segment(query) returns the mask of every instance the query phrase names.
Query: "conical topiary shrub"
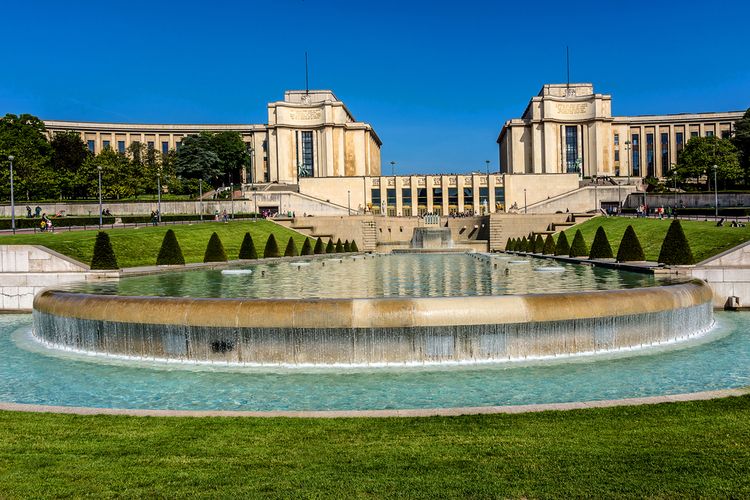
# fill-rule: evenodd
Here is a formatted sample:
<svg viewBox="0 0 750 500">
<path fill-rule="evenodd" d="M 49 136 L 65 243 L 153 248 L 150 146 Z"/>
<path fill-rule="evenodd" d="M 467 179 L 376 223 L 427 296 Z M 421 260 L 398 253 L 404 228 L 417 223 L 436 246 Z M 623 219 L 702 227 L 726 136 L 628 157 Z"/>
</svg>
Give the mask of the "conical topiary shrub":
<svg viewBox="0 0 750 500">
<path fill-rule="evenodd" d="M 344 252 L 347 253 L 351 252 L 349 240 L 345 240 L 343 247 Z"/>
<path fill-rule="evenodd" d="M 359 250 L 355 240 L 351 240 L 353 241 L 350 244 L 350 251 L 353 252 L 359 252 Z"/>
<path fill-rule="evenodd" d="M 506 241 L 505 247 L 504 249 L 506 252 L 511 251 L 511 245 L 512 239 L 510 238 L 509 237 Z"/>
<path fill-rule="evenodd" d="M 556 243 L 554 255 L 559 256 L 568 256 L 570 251 L 570 246 L 568 242 L 566 234 L 563 232 L 561 232 L 558 238 Z"/>
<path fill-rule="evenodd" d="M 110 241 L 109 235 L 105 232 L 99 231 L 96 237 L 90 269 L 95 270 L 100 270 L 119 269 L 116 257 Z"/>
<path fill-rule="evenodd" d="M 340 239 L 338 239 L 335 246 L 335 253 L 343 253 L 344 249 L 343 250 L 343 245 Z"/>
<path fill-rule="evenodd" d="M 555 252 L 555 243 L 554 239 L 551 234 L 548 234 L 546 239 L 544 245 L 542 253 L 546 255 L 553 255 Z"/>
<path fill-rule="evenodd" d="M 266 243 L 264 250 L 264 258 L 274 258 L 280 256 L 279 248 L 274 235 L 270 234 Z"/>
<path fill-rule="evenodd" d="M 675 220 L 671 223 L 661 247 L 660 253 L 658 258 L 658 262 L 670 265 L 690 265 L 695 263 L 693 255 L 686 237 L 682 228 L 679 220 Z"/>
<path fill-rule="evenodd" d="M 258 255 L 252 237 L 249 232 L 246 232 L 243 239 L 239 253 L 238 259 L 258 259 Z"/>
<path fill-rule="evenodd" d="M 217 233 L 213 232 L 210 238 L 205 252 L 203 261 L 204 263 L 213 262 L 226 262 L 228 259 L 222 243 Z"/>
<path fill-rule="evenodd" d="M 569 257 L 584 257 L 588 256 L 589 252 L 586 243 L 580 230 L 581 229 L 577 230 L 570 248 Z"/>
<path fill-rule="evenodd" d="M 596 232 L 589 255 L 589 259 L 606 259 L 613 258 L 613 253 L 605 231 L 603 227 L 599 226 Z"/>
<path fill-rule="evenodd" d="M 309 238 L 305 238 L 300 254 L 304 256 L 311 255 L 313 254 L 313 249 L 311 244 Z"/>
<path fill-rule="evenodd" d="M 314 254 L 317 255 L 325 253 L 325 247 L 322 241 L 321 237 L 318 237 L 315 244 L 313 251 Z"/>
<path fill-rule="evenodd" d="M 287 244 L 285 249 L 284 256 L 287 257 L 294 257 L 298 255 L 298 253 L 296 245 L 294 239 L 290 236 Z"/>
<path fill-rule="evenodd" d="M 617 261 L 621 262 L 636 261 L 645 261 L 645 256 L 642 247 L 632 225 L 628 225 L 619 246 L 617 256 Z"/>
<path fill-rule="evenodd" d="M 528 241 L 526 237 L 524 236 L 521 240 L 521 242 L 519 246 L 519 251 L 522 252 L 527 252 L 528 245 Z"/>
<path fill-rule="evenodd" d="M 329 239 L 329 241 L 326 246 L 325 251 L 326 254 L 334 253 L 335 251 L 335 246 L 331 239 Z"/>
<path fill-rule="evenodd" d="M 162 243 L 156 262 L 156 265 L 184 265 L 185 263 L 184 257 L 179 243 L 173 230 L 169 229 L 165 234 Z"/>
<path fill-rule="evenodd" d="M 543 253 L 544 245 L 544 241 L 541 235 L 542 234 L 537 234 L 536 238 L 534 241 L 534 247 L 533 252 L 539 254 Z"/>
</svg>

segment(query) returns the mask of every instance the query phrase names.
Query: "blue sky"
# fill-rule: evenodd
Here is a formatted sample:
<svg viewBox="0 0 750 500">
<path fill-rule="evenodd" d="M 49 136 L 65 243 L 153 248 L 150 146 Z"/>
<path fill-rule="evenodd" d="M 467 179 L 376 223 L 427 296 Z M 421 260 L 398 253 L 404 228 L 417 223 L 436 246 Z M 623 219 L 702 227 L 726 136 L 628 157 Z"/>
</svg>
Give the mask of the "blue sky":
<svg viewBox="0 0 750 500">
<path fill-rule="evenodd" d="M 0 74 L 0 114 L 29 112 L 45 119 L 170 123 L 266 123 L 266 102 L 283 99 L 284 89 L 304 88 L 304 51 L 310 54 L 310 88 L 331 88 L 359 120 L 371 123 L 383 142 L 382 157 L 385 172 L 395 160 L 397 173 L 482 171 L 488 158 L 497 169 L 496 138 L 505 120 L 520 116 L 529 100 L 546 83 L 565 82 L 565 45 L 571 50 L 571 80 L 593 82 L 597 92 L 612 94 L 615 115 L 737 110 L 750 107 L 750 58 L 747 39 L 750 4 L 743 2 L 585 2 L 504 2 L 382 1 L 376 2 L 293 0 L 233 2 L 171 2 L 7 1 L 2 5 L 3 31 L 2 70 Z"/>
</svg>

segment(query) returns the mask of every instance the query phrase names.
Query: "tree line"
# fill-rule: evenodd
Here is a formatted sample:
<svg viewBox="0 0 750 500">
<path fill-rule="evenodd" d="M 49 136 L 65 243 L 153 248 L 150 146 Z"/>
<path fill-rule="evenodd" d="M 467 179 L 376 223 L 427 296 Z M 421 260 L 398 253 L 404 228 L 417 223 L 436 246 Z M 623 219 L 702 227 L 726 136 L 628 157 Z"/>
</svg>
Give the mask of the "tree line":
<svg viewBox="0 0 750 500">
<path fill-rule="evenodd" d="M 249 163 L 249 155 L 240 133 L 231 131 L 205 132 L 184 137 L 179 150 L 170 150 L 165 154 L 140 142 L 133 142 L 123 153 L 108 147 L 95 154 L 90 151 L 77 131 L 56 132 L 50 139 L 43 121 L 30 114 L 6 114 L 0 121 L 0 163 L 4 166 L 0 171 L 0 199 L 10 199 L 9 170 L 7 166 L 7 156 L 13 156 L 15 198 L 20 201 L 43 200 L 89 199 L 98 197 L 98 175 L 101 167 L 103 197 L 107 199 L 119 199 L 157 193 L 158 176 L 164 191 L 174 194 L 197 196 L 201 179 L 204 192 L 240 180 L 241 171 Z"/>
</svg>

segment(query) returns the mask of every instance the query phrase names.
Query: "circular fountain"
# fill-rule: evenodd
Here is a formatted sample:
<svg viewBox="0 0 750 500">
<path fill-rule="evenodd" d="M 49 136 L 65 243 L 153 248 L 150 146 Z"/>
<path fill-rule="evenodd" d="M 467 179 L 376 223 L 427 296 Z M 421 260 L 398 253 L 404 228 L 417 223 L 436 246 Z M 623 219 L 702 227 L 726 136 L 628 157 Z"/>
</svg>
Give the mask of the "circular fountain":
<svg viewBox="0 0 750 500">
<path fill-rule="evenodd" d="M 347 260 L 336 272 L 318 262 L 308 266 L 275 266 L 232 279 L 247 279 L 245 286 L 218 281 L 197 288 L 213 290 L 212 296 L 174 296 L 183 292 L 167 287 L 146 297 L 137 283 L 128 285 L 125 278 L 116 290 L 47 290 L 36 297 L 34 304 L 35 337 L 49 345 L 77 351 L 151 359 L 267 365 L 380 365 L 485 362 L 602 352 L 668 342 L 695 335 L 709 328 L 713 321 L 711 289 L 701 281 L 658 283 L 623 289 L 616 271 L 590 270 L 571 265 L 565 273 L 535 273 L 532 266 L 514 266 L 510 272 L 495 270 L 490 256 L 398 255 L 360 261 Z M 325 281 L 324 268 L 346 282 L 335 293 L 298 293 L 296 298 L 261 297 L 288 281 L 290 287 L 281 293 L 287 296 L 306 280 Z M 359 276 L 372 281 L 357 292 L 351 279 Z M 555 290 L 555 278 L 568 288 Z M 225 297 L 225 287 L 237 292 Z M 540 286 L 528 288 L 536 278 Z"/>
</svg>

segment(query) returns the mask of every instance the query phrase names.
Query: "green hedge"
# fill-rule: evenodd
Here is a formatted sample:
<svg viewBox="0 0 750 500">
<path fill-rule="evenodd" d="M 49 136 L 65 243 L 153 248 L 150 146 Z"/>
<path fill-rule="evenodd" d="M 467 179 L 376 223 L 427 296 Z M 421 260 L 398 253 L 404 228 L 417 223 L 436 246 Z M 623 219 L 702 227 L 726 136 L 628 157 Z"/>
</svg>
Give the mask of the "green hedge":
<svg viewBox="0 0 750 500">
<path fill-rule="evenodd" d="M 99 222 L 99 217 L 77 216 L 68 216 L 64 217 L 50 217 L 54 228 L 74 226 L 98 226 Z M 16 229 L 26 229 L 33 228 L 40 229 L 41 218 L 20 218 L 16 217 Z M 5 229 L 12 229 L 11 218 L 4 218 L 0 220 L 0 230 Z M 103 217 L 102 221 L 104 225 L 109 225 L 114 224 L 115 217 Z"/>
<path fill-rule="evenodd" d="M 195 221 L 201 220 L 201 216 L 198 214 L 162 214 L 161 219 L 162 222 Z M 151 223 L 152 221 L 150 215 L 133 215 L 129 216 L 122 216 L 121 220 L 123 224 L 132 224 Z M 235 219 L 243 219 L 252 218 L 256 215 L 251 213 L 249 214 L 235 214 Z M 203 214 L 203 221 L 210 221 L 214 220 L 214 215 L 210 214 Z"/>
</svg>

